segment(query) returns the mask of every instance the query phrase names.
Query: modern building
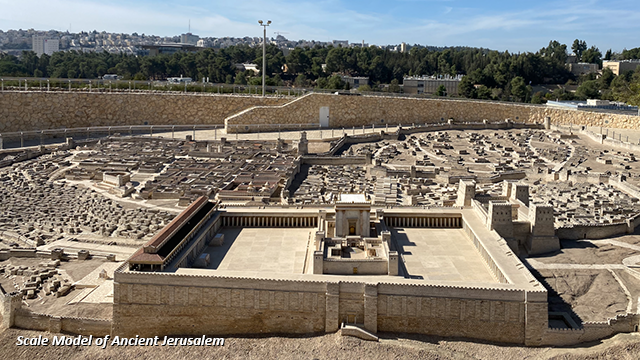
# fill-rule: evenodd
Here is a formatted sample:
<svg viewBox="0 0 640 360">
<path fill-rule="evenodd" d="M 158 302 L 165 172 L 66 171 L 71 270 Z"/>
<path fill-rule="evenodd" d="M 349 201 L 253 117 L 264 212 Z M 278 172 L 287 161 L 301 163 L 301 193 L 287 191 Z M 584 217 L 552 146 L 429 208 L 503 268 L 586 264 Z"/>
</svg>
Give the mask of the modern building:
<svg viewBox="0 0 640 360">
<path fill-rule="evenodd" d="M 200 37 L 189 32 L 185 34 L 181 34 L 181 43 L 186 44 L 196 45 L 200 39 Z"/>
<path fill-rule="evenodd" d="M 462 77 L 459 75 L 454 77 L 447 75 L 442 76 L 416 77 L 407 77 L 403 79 L 403 83 L 404 93 L 411 94 L 434 94 L 441 85 L 445 86 L 448 95 L 457 95 L 459 83 Z"/>
<path fill-rule="evenodd" d="M 164 44 L 146 45 L 139 45 L 139 47 L 149 52 L 148 55 L 151 56 L 155 56 L 161 54 L 166 54 L 170 55 L 174 54 L 178 52 L 196 52 L 204 49 L 195 45 L 190 44 L 178 43 L 162 43 Z"/>
<path fill-rule="evenodd" d="M 257 64 L 245 63 L 237 63 L 239 64 L 235 64 L 236 69 L 240 71 L 245 71 L 249 70 L 253 72 L 254 74 L 258 74 L 260 71 Z"/>
<path fill-rule="evenodd" d="M 623 114 L 632 115 L 639 115 L 639 108 L 636 106 L 632 106 L 618 102 L 613 102 L 606 100 L 590 99 L 586 101 L 549 101 L 545 104 L 549 107 L 578 110 Z"/>
<path fill-rule="evenodd" d="M 568 63 L 567 66 L 570 72 L 576 76 L 584 75 L 597 72 L 599 71 L 599 66 L 598 64 L 586 63 Z"/>
<path fill-rule="evenodd" d="M 60 39 L 51 39 L 44 36 L 33 35 L 32 40 L 32 49 L 39 57 L 43 54 L 51 55 L 55 52 L 59 52 Z"/>
<path fill-rule="evenodd" d="M 348 83 L 349 83 L 349 88 L 352 89 L 356 89 L 361 86 L 368 85 L 370 84 L 369 79 L 368 77 L 359 77 L 345 76 L 341 76 L 342 80 Z"/>
<path fill-rule="evenodd" d="M 635 59 L 631 60 L 613 61 L 615 60 L 607 61 L 603 61 L 603 68 L 609 68 L 615 75 L 619 75 L 624 73 L 628 71 L 635 71 L 638 66 L 640 66 L 640 59 Z"/>
<path fill-rule="evenodd" d="M 348 47 L 349 45 L 349 41 L 347 40 L 333 40 L 332 43 L 334 47 L 342 46 L 343 47 Z"/>
</svg>

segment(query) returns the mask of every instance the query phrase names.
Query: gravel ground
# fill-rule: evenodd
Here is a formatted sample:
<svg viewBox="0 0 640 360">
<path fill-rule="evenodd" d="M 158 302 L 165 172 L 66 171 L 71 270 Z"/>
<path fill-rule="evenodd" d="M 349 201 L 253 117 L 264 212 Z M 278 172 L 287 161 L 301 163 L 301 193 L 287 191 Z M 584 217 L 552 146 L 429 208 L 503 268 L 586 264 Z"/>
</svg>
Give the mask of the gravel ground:
<svg viewBox="0 0 640 360">
<path fill-rule="evenodd" d="M 422 336 L 399 335 L 395 336 L 387 334 L 379 343 L 362 341 L 358 339 L 333 334 L 311 337 L 226 338 L 224 347 L 130 347 L 124 348 L 108 347 L 104 350 L 97 346 L 83 347 L 50 346 L 46 347 L 19 347 L 14 344 L 18 336 L 36 337 L 42 335 L 51 339 L 56 334 L 10 329 L 0 333 L 0 359 L 77 359 L 81 360 L 92 359 L 199 359 L 372 359 L 517 359 L 638 359 L 640 355 L 640 334 L 623 334 L 596 343 L 570 348 L 530 348 L 478 343 Z"/>
</svg>

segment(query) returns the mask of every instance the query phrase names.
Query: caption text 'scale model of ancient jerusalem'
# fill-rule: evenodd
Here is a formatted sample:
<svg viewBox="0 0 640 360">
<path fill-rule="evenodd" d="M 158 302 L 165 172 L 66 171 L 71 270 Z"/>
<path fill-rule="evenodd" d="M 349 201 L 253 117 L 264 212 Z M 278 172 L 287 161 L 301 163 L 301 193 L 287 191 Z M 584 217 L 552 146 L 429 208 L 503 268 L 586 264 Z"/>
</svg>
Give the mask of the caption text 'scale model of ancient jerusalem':
<svg viewBox="0 0 640 360">
<path fill-rule="evenodd" d="M 0 158 L 0 277 L 3 327 L 99 336 L 173 336 L 340 333 L 374 341 L 383 333 L 420 334 L 532 346 L 572 345 L 639 330 L 640 238 L 634 234 L 640 222 L 640 146 L 626 140 L 633 116 L 483 101 L 316 93 L 297 96 L 206 95 L 146 92 L 42 91 L 7 89 L 0 93 L 3 142 Z M 68 130 L 32 132 L 55 127 Z"/>
</svg>

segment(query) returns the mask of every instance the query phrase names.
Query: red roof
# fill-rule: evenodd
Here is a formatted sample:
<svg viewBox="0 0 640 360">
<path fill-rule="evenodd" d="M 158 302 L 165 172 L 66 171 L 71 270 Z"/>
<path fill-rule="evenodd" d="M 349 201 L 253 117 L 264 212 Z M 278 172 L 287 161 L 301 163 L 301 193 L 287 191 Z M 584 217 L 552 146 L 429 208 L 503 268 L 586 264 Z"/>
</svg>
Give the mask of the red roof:
<svg viewBox="0 0 640 360">
<path fill-rule="evenodd" d="M 205 205 L 208 200 L 207 196 L 201 196 L 176 217 L 147 243 L 143 247 L 147 253 L 156 253 L 159 248 L 168 240 L 173 233 L 181 228 L 201 207 Z"/>
</svg>

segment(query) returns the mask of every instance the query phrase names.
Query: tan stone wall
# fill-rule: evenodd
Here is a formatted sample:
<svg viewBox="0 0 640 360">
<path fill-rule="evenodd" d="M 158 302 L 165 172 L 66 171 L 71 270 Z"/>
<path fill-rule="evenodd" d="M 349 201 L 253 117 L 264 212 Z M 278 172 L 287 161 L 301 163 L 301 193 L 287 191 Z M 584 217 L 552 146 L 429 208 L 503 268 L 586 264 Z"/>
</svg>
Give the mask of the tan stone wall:
<svg viewBox="0 0 640 360">
<path fill-rule="evenodd" d="M 287 103 L 291 98 L 280 98 L 232 95 L 210 95 L 150 93 L 100 93 L 34 92 L 0 92 L 0 132 L 5 132 L 97 126 L 136 125 L 166 125 L 223 124 L 226 117 L 256 105 L 275 105 Z"/>
<path fill-rule="evenodd" d="M 146 285 L 142 284 L 115 284 L 114 292 L 115 300 L 113 316 L 114 334 L 125 336 L 202 335 L 281 333 L 301 334 L 325 332 L 325 292 L 295 291 L 296 283 L 280 284 L 272 282 L 275 287 L 283 287 L 290 290 L 264 290 L 259 287 L 251 288 Z M 239 279 L 234 283 L 241 287 L 256 282 L 251 280 L 243 281 Z"/>
<path fill-rule="evenodd" d="M 462 337 L 509 343 L 516 343 L 523 344 L 525 336 L 525 325 L 524 321 L 525 307 L 522 302 L 512 302 L 434 297 L 400 296 L 378 295 L 377 303 L 378 317 L 378 331 L 416 333 L 449 337 Z"/>
<path fill-rule="evenodd" d="M 401 124 L 405 125 L 442 122 L 452 117 L 455 121 L 481 121 L 485 119 L 492 122 L 510 119 L 516 122 L 533 122 L 542 123 L 547 116 L 551 117 L 552 123 L 601 126 L 624 128 L 639 128 L 640 117 L 558 109 L 552 109 L 545 106 L 465 100 L 424 99 L 320 94 L 309 94 L 286 105 L 272 106 L 257 106 L 226 119 L 227 128 L 230 133 L 236 131 L 235 125 L 258 124 L 265 127 L 270 124 L 318 124 L 320 107 L 330 107 L 330 127 L 360 127 L 364 125 L 394 125 Z M 242 127 L 238 127 L 237 131 L 247 131 Z"/>
<path fill-rule="evenodd" d="M 435 123 L 452 118 L 456 121 L 502 121 L 509 118 L 517 122 L 525 121 L 542 123 L 546 116 L 550 116 L 553 123 L 615 127 L 620 128 L 639 128 L 640 117 L 548 108 L 544 106 L 465 100 L 426 99 L 318 94 L 313 93 L 297 99 L 231 95 L 208 95 L 152 93 L 23 92 L 0 92 L 0 132 L 6 132 L 96 126 L 137 125 L 168 125 L 221 124 L 228 123 L 230 132 L 236 131 L 233 125 L 257 125 L 282 124 L 318 124 L 320 108 L 327 105 L 330 109 L 330 126 L 336 128 L 369 125 L 428 123 Z M 238 131 L 248 131 L 241 127 Z"/>
<path fill-rule="evenodd" d="M 337 331 L 340 323 L 355 315 L 358 323 L 365 323 L 368 330 L 431 334 L 441 336 L 464 337 L 494 341 L 523 344 L 525 340 L 525 296 L 523 291 L 515 289 L 489 289 L 398 284 L 381 284 L 358 282 L 356 276 L 350 281 L 328 282 L 319 281 L 255 279 L 124 272 L 115 274 L 113 322 L 113 335 L 126 336 L 198 335 L 263 334 L 273 333 L 296 334 Z M 541 334 L 547 327 L 546 322 L 535 329 Z"/>
</svg>

